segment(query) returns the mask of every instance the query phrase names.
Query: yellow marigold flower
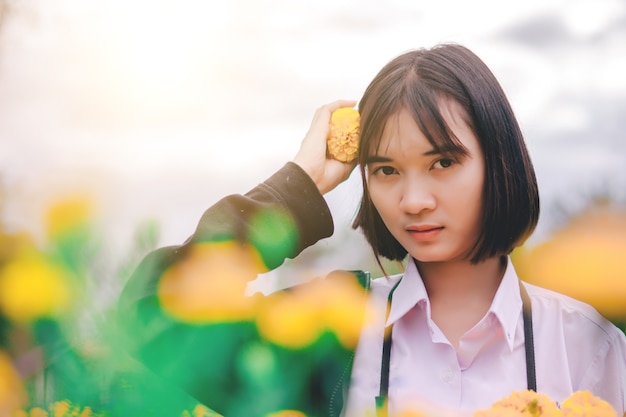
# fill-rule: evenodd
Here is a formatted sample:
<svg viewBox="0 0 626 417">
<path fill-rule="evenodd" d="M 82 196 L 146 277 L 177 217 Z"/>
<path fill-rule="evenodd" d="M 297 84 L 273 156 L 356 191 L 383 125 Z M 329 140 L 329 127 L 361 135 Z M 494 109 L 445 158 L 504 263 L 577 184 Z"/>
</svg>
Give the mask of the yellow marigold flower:
<svg viewBox="0 0 626 417">
<path fill-rule="evenodd" d="M 320 309 L 313 298 L 309 297 L 298 288 L 288 292 L 275 293 L 265 298 L 263 307 L 259 312 L 257 319 L 257 327 L 261 336 L 270 342 L 293 349 L 301 349 L 313 344 L 320 336 L 322 329 L 322 323 Z"/>
<path fill-rule="evenodd" d="M 48 412 L 45 410 L 39 407 L 35 407 L 31 408 L 29 413 L 29 417 L 48 417 Z"/>
<path fill-rule="evenodd" d="M 330 128 L 327 140 L 327 147 L 329 155 L 334 159 L 344 162 L 350 162 L 356 159 L 360 136 L 360 115 L 357 109 L 345 107 L 334 111 L 331 116 Z"/>
<path fill-rule="evenodd" d="M 205 406 L 201 404 L 197 404 L 194 408 L 192 412 L 193 417 L 208 417 L 217 416 L 217 414 L 213 412 Z"/>
<path fill-rule="evenodd" d="M 513 254 L 513 261 L 520 278 L 528 282 L 560 292 L 590 304 L 608 318 L 626 318 L 626 279 L 626 265 L 623 261 L 623 255 L 626 250 L 626 211 L 610 207 L 596 206 L 570 219 L 563 229 L 557 231 L 546 241 L 531 248 L 518 248 Z"/>
<path fill-rule="evenodd" d="M 520 417 L 524 415 L 521 411 L 515 409 L 499 407 L 495 408 L 494 407 L 488 409 L 478 410 L 472 414 L 472 417 Z"/>
<path fill-rule="evenodd" d="M 352 348 L 356 346 L 365 321 L 369 313 L 366 309 L 367 305 L 367 294 L 357 281 L 352 273 L 344 271 L 339 271 L 333 273 L 324 280 L 318 280 L 310 291 L 310 297 L 320 303 L 322 310 L 322 318 L 324 326 L 335 334 L 340 342 L 347 348 Z"/>
<path fill-rule="evenodd" d="M 273 412 L 271 413 L 266 415 L 266 417 L 307 417 L 306 414 L 300 411 L 296 410 L 281 410 L 283 411 Z"/>
<path fill-rule="evenodd" d="M 93 415 L 93 413 L 91 407 L 87 406 L 80 412 L 79 416 L 82 417 L 92 417 Z"/>
<path fill-rule="evenodd" d="M 257 326 L 262 337 L 274 343 L 294 349 L 299 349 L 313 344 L 325 330 L 333 332 L 343 346 L 350 348 L 356 345 L 366 317 L 367 294 L 358 283 L 354 275 L 348 272 L 339 271 L 324 279 L 316 279 L 285 292 L 273 294 L 266 298 L 257 318 Z"/>
<path fill-rule="evenodd" d="M 47 227 L 48 237 L 52 239 L 74 229 L 85 225 L 90 221 L 93 210 L 93 204 L 89 197 L 81 195 L 80 195 L 58 201 L 51 205 L 45 214 L 45 218 Z"/>
<path fill-rule="evenodd" d="M 594 395 L 588 391 L 577 391 L 571 395 L 563 402 L 561 406 L 563 417 L 617 417 L 617 413 L 609 403 Z"/>
<path fill-rule="evenodd" d="M 54 316 L 61 312 L 67 307 L 70 300 L 70 292 L 67 281 L 67 272 L 63 269 L 37 254 L 32 254 L 11 261 L 0 270 L 0 308 L 8 318 L 17 321 L 29 321 L 37 318 Z"/>
<path fill-rule="evenodd" d="M 13 366 L 11 359 L 8 354 L 0 350 L 0 416 L 11 415 L 17 412 L 23 405 L 26 399 L 26 394 L 18 373 Z"/>
<path fill-rule="evenodd" d="M 480 410 L 474 413 L 473 417 L 482 417 L 500 415 L 507 415 L 508 412 L 498 410 L 509 409 L 517 412 L 519 416 L 530 417 L 557 417 L 561 416 L 561 412 L 554 401 L 551 400 L 547 395 L 534 392 L 530 390 L 523 390 L 521 391 L 515 391 L 509 396 L 495 402 L 492 406 L 493 412 L 499 412 L 504 414 L 484 414 L 485 410 Z"/>
<path fill-rule="evenodd" d="M 402 411 L 397 417 L 429 417 L 427 414 L 420 412 L 416 410 L 404 410 L 406 411 Z"/>
<path fill-rule="evenodd" d="M 249 319 L 253 316 L 256 298 L 245 296 L 246 284 L 256 277 L 258 273 L 264 270 L 263 262 L 254 248 L 242 245 L 234 241 L 196 243 L 182 261 L 175 264 L 163 274 L 157 289 L 160 302 L 165 311 L 180 320 L 195 323 L 223 321 L 235 321 Z"/>
<path fill-rule="evenodd" d="M 50 410 L 52 414 L 52 417 L 64 417 L 68 415 L 70 410 L 71 410 L 71 403 L 66 400 L 62 400 L 64 401 L 59 401 L 52 403 L 49 407 Z"/>
</svg>

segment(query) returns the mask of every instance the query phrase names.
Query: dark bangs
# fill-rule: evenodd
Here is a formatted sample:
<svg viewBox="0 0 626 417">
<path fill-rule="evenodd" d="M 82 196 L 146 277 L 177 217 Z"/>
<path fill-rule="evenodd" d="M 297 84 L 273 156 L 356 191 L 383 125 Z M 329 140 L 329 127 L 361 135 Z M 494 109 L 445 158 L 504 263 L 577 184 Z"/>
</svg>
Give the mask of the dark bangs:
<svg viewBox="0 0 626 417">
<path fill-rule="evenodd" d="M 435 89 L 418 76 L 414 67 L 402 67 L 391 71 L 388 77 L 399 82 L 380 83 L 389 87 L 384 91 L 371 91 L 366 91 L 358 106 L 362 119 L 360 145 L 358 159 L 362 175 L 366 170 L 365 161 L 378 151 L 384 132 L 385 126 L 391 117 L 398 114 L 400 110 L 405 109 L 409 111 L 420 130 L 426 137 L 435 150 L 442 154 L 457 157 L 467 156 L 467 150 L 454 134 L 446 122 L 440 111 L 450 97 Z M 470 118 L 465 113 L 464 120 L 473 130 L 473 124 Z M 378 100 L 368 100 L 369 96 L 378 97 Z"/>
</svg>

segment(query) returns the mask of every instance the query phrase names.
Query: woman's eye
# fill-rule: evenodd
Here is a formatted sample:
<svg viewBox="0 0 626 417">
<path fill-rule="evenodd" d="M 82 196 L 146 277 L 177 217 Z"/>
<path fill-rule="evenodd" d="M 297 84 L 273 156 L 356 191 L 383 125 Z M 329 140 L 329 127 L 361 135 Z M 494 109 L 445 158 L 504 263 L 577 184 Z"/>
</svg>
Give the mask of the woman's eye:
<svg viewBox="0 0 626 417">
<path fill-rule="evenodd" d="M 435 168 L 444 168 L 442 169 L 448 168 L 454 164 L 454 161 L 451 159 L 447 158 L 443 158 L 439 160 L 435 162 L 436 163 L 432 166 Z"/>
<path fill-rule="evenodd" d="M 395 168 L 394 168 L 390 166 L 383 166 L 376 168 L 374 171 L 375 175 L 377 173 L 384 175 L 382 176 L 387 176 L 392 175 L 396 172 Z"/>
</svg>

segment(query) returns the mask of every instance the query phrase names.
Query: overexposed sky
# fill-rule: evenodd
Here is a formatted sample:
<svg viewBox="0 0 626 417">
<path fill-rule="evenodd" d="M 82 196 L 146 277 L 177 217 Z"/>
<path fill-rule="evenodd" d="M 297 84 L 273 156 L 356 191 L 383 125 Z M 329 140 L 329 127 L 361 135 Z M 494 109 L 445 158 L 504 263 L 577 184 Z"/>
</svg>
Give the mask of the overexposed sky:
<svg viewBox="0 0 626 417">
<path fill-rule="evenodd" d="M 34 0 L 8 2 L 13 6 L 2 28 L 0 45 L 0 175 L 8 192 L 4 220 L 11 228 L 37 230 L 39 213 L 52 197 L 81 188 L 95 193 L 106 229 L 115 241 L 125 241 L 140 221 L 155 217 L 162 227 L 162 244 L 179 243 L 191 233 L 204 208 L 230 192 L 243 192 L 265 178 L 294 155 L 317 106 L 339 98 L 358 99 L 372 77 L 391 58 L 408 49 L 452 41 L 468 45 L 488 63 L 507 91 L 525 132 L 542 188 L 545 229 L 549 229 L 553 204 L 576 208 L 592 189 L 626 190 L 626 29 L 626 3 L 621 0 L 429 1 L 319 0 L 315 2 L 280 0 L 161 1 Z M 340 228 L 348 224 L 359 197 L 358 181 L 352 181 L 328 197 Z"/>
</svg>

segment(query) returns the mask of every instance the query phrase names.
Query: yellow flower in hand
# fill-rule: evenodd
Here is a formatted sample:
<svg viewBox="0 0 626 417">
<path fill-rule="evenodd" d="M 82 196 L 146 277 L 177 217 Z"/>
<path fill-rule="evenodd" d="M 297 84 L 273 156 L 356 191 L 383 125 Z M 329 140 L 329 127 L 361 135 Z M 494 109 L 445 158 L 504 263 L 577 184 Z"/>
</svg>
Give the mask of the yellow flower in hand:
<svg viewBox="0 0 626 417">
<path fill-rule="evenodd" d="M 334 159 L 343 162 L 350 162 L 356 159 L 359 144 L 360 134 L 360 115 L 357 109 L 345 107 L 347 108 L 341 108 L 333 112 L 331 116 L 330 128 L 327 140 L 327 147 L 329 155 Z"/>
</svg>

